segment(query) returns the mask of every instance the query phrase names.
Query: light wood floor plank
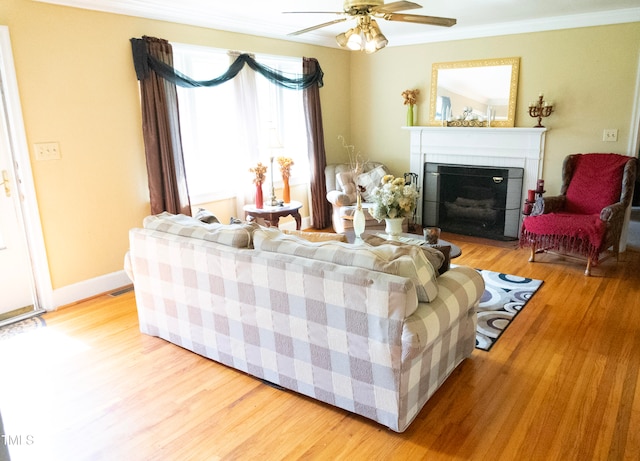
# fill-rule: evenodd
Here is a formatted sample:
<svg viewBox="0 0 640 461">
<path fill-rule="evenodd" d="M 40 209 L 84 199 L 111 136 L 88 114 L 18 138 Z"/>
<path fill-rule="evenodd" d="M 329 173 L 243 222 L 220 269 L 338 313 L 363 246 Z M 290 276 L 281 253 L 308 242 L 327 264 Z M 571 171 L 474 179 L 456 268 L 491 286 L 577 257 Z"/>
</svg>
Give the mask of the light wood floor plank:
<svg viewBox="0 0 640 461">
<path fill-rule="evenodd" d="M 405 433 L 397 434 L 373 422 L 291 392 L 277 390 L 249 376 L 139 332 L 133 292 L 114 297 L 105 295 L 46 314 L 47 327 L 0 344 L 0 408 L 7 433 L 34 437 L 34 445 L 14 447 L 15 459 L 72 460 L 295 460 L 299 459 L 434 460 L 609 460 L 640 459 L 640 252 L 635 248 L 623 254 L 619 263 L 609 259 L 594 269 L 592 278 L 583 276 L 584 265 L 543 254 L 536 263 L 528 263 L 528 251 L 517 249 L 514 243 L 495 244 L 472 238 L 444 235 L 461 246 L 463 253 L 454 263 L 545 280 L 542 287 L 489 352 L 475 351 L 435 394 Z"/>
</svg>

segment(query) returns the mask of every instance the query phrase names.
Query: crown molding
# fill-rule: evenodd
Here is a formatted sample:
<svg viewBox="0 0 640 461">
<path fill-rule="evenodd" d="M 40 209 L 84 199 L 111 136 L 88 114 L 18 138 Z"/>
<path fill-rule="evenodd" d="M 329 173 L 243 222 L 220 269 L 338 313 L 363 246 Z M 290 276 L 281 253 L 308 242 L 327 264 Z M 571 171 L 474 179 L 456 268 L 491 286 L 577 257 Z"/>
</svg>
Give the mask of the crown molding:
<svg viewBox="0 0 640 461">
<path fill-rule="evenodd" d="M 32 0 L 38 2 L 165 21 L 282 40 L 337 48 L 334 38 L 319 30 L 310 32 L 301 36 L 287 36 L 291 31 L 289 26 L 262 18 L 250 19 L 227 14 L 216 14 L 215 18 L 202 15 L 202 10 L 210 6 L 206 0 L 188 2 L 156 3 L 150 0 Z M 399 35 L 390 40 L 389 46 L 401 46 L 527 33 L 635 22 L 640 22 L 640 7 L 588 13 L 576 14 L 519 21 L 470 26 L 459 23 L 454 28 L 432 30 L 410 35 Z M 384 34 L 384 21 L 381 27 Z"/>
<path fill-rule="evenodd" d="M 518 34 L 577 28 L 598 26 L 636 22 L 640 22 L 640 7 L 634 8 L 614 10 L 603 12 L 587 13 L 553 17 L 484 25 L 452 28 L 447 30 L 441 30 L 396 38 L 393 43 L 387 46 L 400 46 L 436 42 L 449 41 Z"/>
</svg>

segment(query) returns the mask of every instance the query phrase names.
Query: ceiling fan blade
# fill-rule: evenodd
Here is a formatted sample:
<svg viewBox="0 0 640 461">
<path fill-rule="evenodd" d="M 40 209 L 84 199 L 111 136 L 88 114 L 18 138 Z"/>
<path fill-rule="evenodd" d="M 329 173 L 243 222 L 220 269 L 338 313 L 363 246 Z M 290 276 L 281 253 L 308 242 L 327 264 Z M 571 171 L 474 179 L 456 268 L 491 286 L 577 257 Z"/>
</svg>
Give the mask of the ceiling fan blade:
<svg viewBox="0 0 640 461">
<path fill-rule="evenodd" d="M 314 30 L 328 26 L 345 21 L 346 21 L 347 18 L 340 18 L 342 19 L 337 19 L 332 21 L 320 24 L 304 29 L 300 30 L 287 34 L 287 35 L 291 36 L 295 36 L 303 34 Z"/>
<path fill-rule="evenodd" d="M 456 19 L 440 17 L 416 15 L 410 14 L 402 14 L 386 13 L 382 15 L 383 19 L 390 21 L 397 21 L 413 23 L 450 27 L 456 24 Z"/>
<path fill-rule="evenodd" d="M 385 4 L 378 7 L 374 7 L 371 11 L 377 13 L 392 13 L 412 9 L 419 9 L 423 7 L 416 3 L 408 1 L 397 1 L 391 3 Z"/>
<path fill-rule="evenodd" d="M 286 12 L 282 12 L 282 14 L 331 14 L 340 15 L 344 14 L 344 12 L 324 11 L 284 11 Z"/>
</svg>

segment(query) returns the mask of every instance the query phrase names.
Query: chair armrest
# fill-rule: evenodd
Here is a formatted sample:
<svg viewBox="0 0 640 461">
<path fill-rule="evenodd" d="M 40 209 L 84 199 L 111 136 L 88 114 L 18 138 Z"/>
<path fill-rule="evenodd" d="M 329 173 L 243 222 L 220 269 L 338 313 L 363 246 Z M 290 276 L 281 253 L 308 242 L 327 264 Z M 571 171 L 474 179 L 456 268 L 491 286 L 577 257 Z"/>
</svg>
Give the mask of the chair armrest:
<svg viewBox="0 0 640 461">
<path fill-rule="evenodd" d="M 347 206 L 352 205 L 351 200 L 348 195 L 340 191 L 336 190 L 333 190 L 328 192 L 326 197 L 329 202 L 334 206 Z"/>
<path fill-rule="evenodd" d="M 556 212 L 563 210 L 565 206 L 566 197 L 563 195 L 559 195 L 557 196 L 553 196 L 543 197 L 544 208 L 543 213 L 544 214 Z"/>
<path fill-rule="evenodd" d="M 605 222 L 618 221 L 623 222 L 625 215 L 625 206 L 623 202 L 618 202 L 602 209 L 600 213 L 600 219 Z"/>
</svg>

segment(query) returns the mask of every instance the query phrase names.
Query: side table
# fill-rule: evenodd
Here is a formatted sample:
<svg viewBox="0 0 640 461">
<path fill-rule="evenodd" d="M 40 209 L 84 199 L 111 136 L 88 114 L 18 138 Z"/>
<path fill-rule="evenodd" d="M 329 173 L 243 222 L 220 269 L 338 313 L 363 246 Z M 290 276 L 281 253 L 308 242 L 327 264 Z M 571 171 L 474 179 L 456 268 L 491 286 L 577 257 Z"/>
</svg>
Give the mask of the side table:
<svg viewBox="0 0 640 461">
<path fill-rule="evenodd" d="M 289 203 L 285 203 L 281 206 L 268 206 L 266 205 L 262 208 L 256 208 L 255 204 L 245 205 L 243 209 L 245 213 L 245 217 L 249 220 L 261 218 L 263 219 L 268 227 L 278 227 L 280 217 L 291 216 L 296 220 L 296 229 L 301 230 L 301 216 L 299 211 L 302 206 L 302 202 L 292 201 Z"/>
</svg>

